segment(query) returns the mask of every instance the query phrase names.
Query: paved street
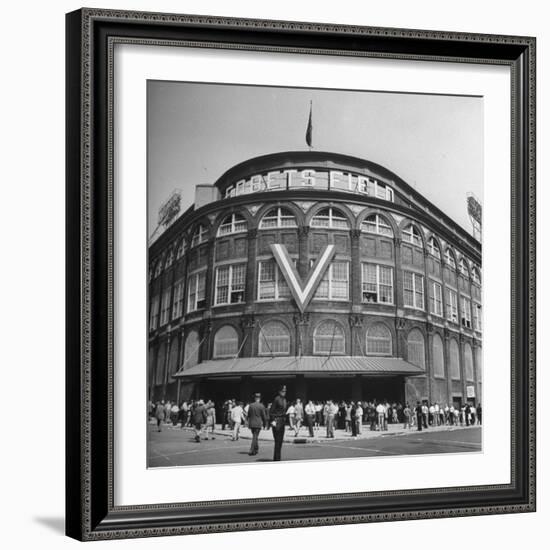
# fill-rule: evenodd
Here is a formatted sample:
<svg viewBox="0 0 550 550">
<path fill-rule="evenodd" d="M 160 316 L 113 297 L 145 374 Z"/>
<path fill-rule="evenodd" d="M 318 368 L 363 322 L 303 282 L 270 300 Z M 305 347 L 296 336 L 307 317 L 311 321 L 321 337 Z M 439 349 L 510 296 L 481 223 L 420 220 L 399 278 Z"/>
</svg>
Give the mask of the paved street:
<svg viewBox="0 0 550 550">
<path fill-rule="evenodd" d="M 481 452 L 481 426 L 464 428 L 458 427 L 454 428 L 446 427 L 429 429 L 421 432 L 415 431 L 405 432 L 396 429 L 388 432 L 365 432 L 361 438 L 353 439 L 344 433 L 336 434 L 336 439 L 325 439 L 322 432 L 312 440 L 301 439 L 297 443 L 288 431 L 283 446 L 283 460 L 324 459 L 449 453 Z M 165 467 L 228 463 L 259 462 L 271 462 L 273 452 L 273 440 L 269 431 L 263 431 L 258 456 L 249 457 L 250 439 L 243 438 L 232 442 L 228 432 L 217 432 L 213 440 L 204 440 L 199 443 L 194 442 L 194 433 L 190 430 L 165 426 L 160 433 L 156 431 L 156 426 L 149 425 L 149 467 Z"/>
</svg>

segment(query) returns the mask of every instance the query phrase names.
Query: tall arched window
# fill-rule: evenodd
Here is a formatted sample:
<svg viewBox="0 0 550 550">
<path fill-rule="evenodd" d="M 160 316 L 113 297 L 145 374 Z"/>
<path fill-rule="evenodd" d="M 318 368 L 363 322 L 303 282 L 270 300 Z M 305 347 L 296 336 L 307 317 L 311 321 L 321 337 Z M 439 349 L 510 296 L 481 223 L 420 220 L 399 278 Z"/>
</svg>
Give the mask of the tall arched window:
<svg viewBox="0 0 550 550">
<path fill-rule="evenodd" d="M 191 245 L 192 247 L 197 246 L 202 243 L 207 241 L 208 237 L 208 230 L 203 224 L 199 224 L 195 230 L 192 237 Z"/>
<path fill-rule="evenodd" d="M 365 232 L 372 233 L 393 237 L 393 231 L 391 225 L 382 217 L 377 214 L 369 216 L 362 222 L 361 227 L 361 231 Z"/>
<path fill-rule="evenodd" d="M 461 380 L 460 371 L 460 358 L 459 347 L 457 342 L 454 338 L 450 340 L 450 366 L 451 378 L 454 380 Z"/>
<path fill-rule="evenodd" d="M 176 259 L 180 259 L 185 253 L 186 248 L 185 239 L 182 239 L 177 249 L 176 255 Z"/>
<path fill-rule="evenodd" d="M 407 340 L 407 356 L 409 362 L 422 368 L 425 368 L 425 343 L 423 335 L 419 329 L 414 329 L 409 332 Z"/>
<path fill-rule="evenodd" d="M 432 347 L 433 363 L 433 371 L 435 377 L 443 378 L 445 377 L 444 360 L 444 345 L 442 340 L 439 334 L 435 333 L 433 337 Z"/>
<path fill-rule="evenodd" d="M 163 262 L 160 260 L 158 260 L 155 267 L 154 274 L 154 278 L 158 277 L 162 273 L 163 267 Z"/>
<path fill-rule="evenodd" d="M 474 375 L 473 358 L 472 349 L 469 343 L 466 342 L 464 345 L 464 362 L 465 376 L 467 381 L 474 381 Z"/>
<path fill-rule="evenodd" d="M 338 209 L 330 207 L 331 208 L 324 208 L 312 217 L 310 224 L 311 227 L 318 227 L 334 229 L 349 229 L 349 222 L 347 217 Z"/>
<path fill-rule="evenodd" d="M 366 335 L 366 354 L 383 355 L 392 355 L 392 337 L 391 332 L 387 326 L 382 323 L 377 323 L 368 328 Z"/>
<path fill-rule="evenodd" d="M 243 215 L 237 214 L 231 214 L 224 218 L 218 229 L 217 237 L 248 231 L 247 230 L 247 222 Z"/>
<path fill-rule="evenodd" d="M 430 254 L 436 258 L 436 259 L 441 260 L 441 254 L 439 246 L 436 241 L 434 237 L 430 237 L 428 241 L 428 250 Z"/>
<path fill-rule="evenodd" d="M 173 339 L 170 346 L 170 351 L 168 363 L 168 372 L 169 376 L 168 379 L 168 383 L 174 382 L 171 378 L 170 375 L 174 374 L 179 368 L 178 362 L 179 348 L 177 339 Z"/>
<path fill-rule="evenodd" d="M 214 339 L 214 358 L 225 358 L 234 357 L 237 355 L 238 351 L 239 338 L 236 330 L 230 325 L 225 325 L 216 332 Z"/>
<path fill-rule="evenodd" d="M 479 269 L 477 267 L 473 267 L 472 270 L 472 278 L 473 282 L 478 283 L 476 284 L 481 284 L 481 277 Z"/>
<path fill-rule="evenodd" d="M 453 254 L 449 248 L 447 248 L 445 252 L 445 261 L 448 266 L 453 270 L 457 269 L 456 268 L 456 262 Z"/>
<path fill-rule="evenodd" d="M 199 350 L 200 344 L 198 331 L 194 331 L 189 332 L 185 340 L 184 347 L 184 353 L 182 366 L 184 370 L 192 367 L 199 363 Z"/>
<path fill-rule="evenodd" d="M 166 357 L 167 351 L 165 342 L 162 342 L 159 347 L 157 356 L 157 360 L 155 376 L 155 385 L 162 385 L 164 382 L 164 378 Z"/>
<path fill-rule="evenodd" d="M 290 351 L 290 334 L 288 329 L 282 322 L 276 321 L 271 321 L 262 326 L 260 330 L 258 343 L 259 355 L 266 355 L 270 356 L 275 355 L 289 355 Z"/>
<path fill-rule="evenodd" d="M 467 278 L 469 277 L 469 270 L 465 261 L 464 258 L 461 258 L 459 262 L 459 270 L 462 275 Z"/>
<path fill-rule="evenodd" d="M 165 269 L 169 268 L 173 263 L 174 259 L 174 253 L 172 249 L 171 249 L 167 252 L 165 262 Z"/>
<path fill-rule="evenodd" d="M 337 354 L 341 355 L 345 354 L 345 334 L 344 330 L 340 324 L 332 320 L 326 320 L 317 325 L 313 335 L 313 350 L 314 354 L 330 355 Z"/>
<path fill-rule="evenodd" d="M 477 378 L 480 383 L 482 380 L 482 348 L 478 345 L 475 349 L 476 368 L 477 372 Z"/>
<path fill-rule="evenodd" d="M 293 213 L 289 209 L 278 207 L 269 210 L 262 218 L 259 225 L 259 229 L 285 228 L 290 227 L 297 227 L 296 219 Z"/>
<path fill-rule="evenodd" d="M 402 232 L 403 236 L 403 240 L 412 244 L 418 247 L 422 248 L 423 244 L 422 243 L 422 239 L 419 231 L 414 225 L 410 224 L 404 228 Z"/>
</svg>

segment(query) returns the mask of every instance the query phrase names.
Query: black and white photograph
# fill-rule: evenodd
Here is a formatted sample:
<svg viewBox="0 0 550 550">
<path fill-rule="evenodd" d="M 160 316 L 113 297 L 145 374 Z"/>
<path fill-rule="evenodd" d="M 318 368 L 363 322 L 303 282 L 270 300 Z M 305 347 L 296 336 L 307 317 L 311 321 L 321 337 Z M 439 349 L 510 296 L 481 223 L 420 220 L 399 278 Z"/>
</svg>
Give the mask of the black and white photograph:
<svg viewBox="0 0 550 550">
<path fill-rule="evenodd" d="M 483 452 L 483 287 L 482 210 L 484 191 L 484 98 L 479 96 L 147 80 L 147 318 L 147 468 L 307 460 L 334 460 Z"/>
</svg>

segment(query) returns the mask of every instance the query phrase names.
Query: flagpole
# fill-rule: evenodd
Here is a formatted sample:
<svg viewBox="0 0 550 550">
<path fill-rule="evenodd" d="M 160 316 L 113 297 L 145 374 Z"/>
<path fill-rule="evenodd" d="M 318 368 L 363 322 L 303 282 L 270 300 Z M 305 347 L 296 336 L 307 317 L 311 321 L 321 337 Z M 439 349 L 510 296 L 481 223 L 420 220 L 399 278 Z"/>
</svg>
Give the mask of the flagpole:
<svg viewBox="0 0 550 550">
<path fill-rule="evenodd" d="M 305 140 L 308 146 L 310 152 L 312 150 L 313 136 L 312 110 L 312 100 L 310 100 L 310 110 L 308 120 L 307 129 L 306 127 Z"/>
<path fill-rule="evenodd" d="M 312 125 L 312 100 L 310 100 L 310 125 Z M 309 145 L 309 151 L 313 150 L 312 149 L 312 138 L 311 136 L 311 141 Z"/>
</svg>

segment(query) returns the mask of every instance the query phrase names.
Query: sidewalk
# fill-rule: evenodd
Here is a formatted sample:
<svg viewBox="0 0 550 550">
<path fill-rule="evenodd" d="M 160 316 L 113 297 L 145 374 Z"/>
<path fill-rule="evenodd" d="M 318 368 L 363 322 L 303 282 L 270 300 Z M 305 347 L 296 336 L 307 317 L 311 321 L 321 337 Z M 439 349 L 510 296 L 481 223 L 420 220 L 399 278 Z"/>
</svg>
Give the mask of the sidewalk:
<svg viewBox="0 0 550 550">
<path fill-rule="evenodd" d="M 326 438 L 326 427 L 321 427 L 314 431 L 314 436 L 310 437 L 308 428 L 302 426 L 299 433 L 298 437 L 295 437 L 294 430 L 287 426 L 285 432 L 284 442 L 300 444 L 309 443 L 318 443 L 340 441 L 350 441 L 367 439 L 390 436 L 404 436 L 422 433 L 438 432 L 443 431 L 450 431 L 469 428 L 464 425 L 442 426 L 430 427 L 419 432 L 415 426 L 409 429 L 403 428 L 403 424 L 388 424 L 388 431 L 371 431 L 369 425 L 363 425 L 362 429 L 362 433 L 354 437 L 348 431 L 335 429 L 334 432 L 334 438 Z M 220 424 L 217 424 L 214 433 L 215 437 L 231 438 L 233 433 L 229 428 L 222 430 Z M 272 441 L 273 437 L 271 429 L 265 430 L 260 431 L 259 441 Z M 250 440 L 252 437 L 250 429 L 241 426 L 239 439 Z M 164 428 L 181 430 L 179 425 L 175 427 L 171 423 Z M 194 432 L 193 428 L 187 427 L 183 430 Z"/>
</svg>

